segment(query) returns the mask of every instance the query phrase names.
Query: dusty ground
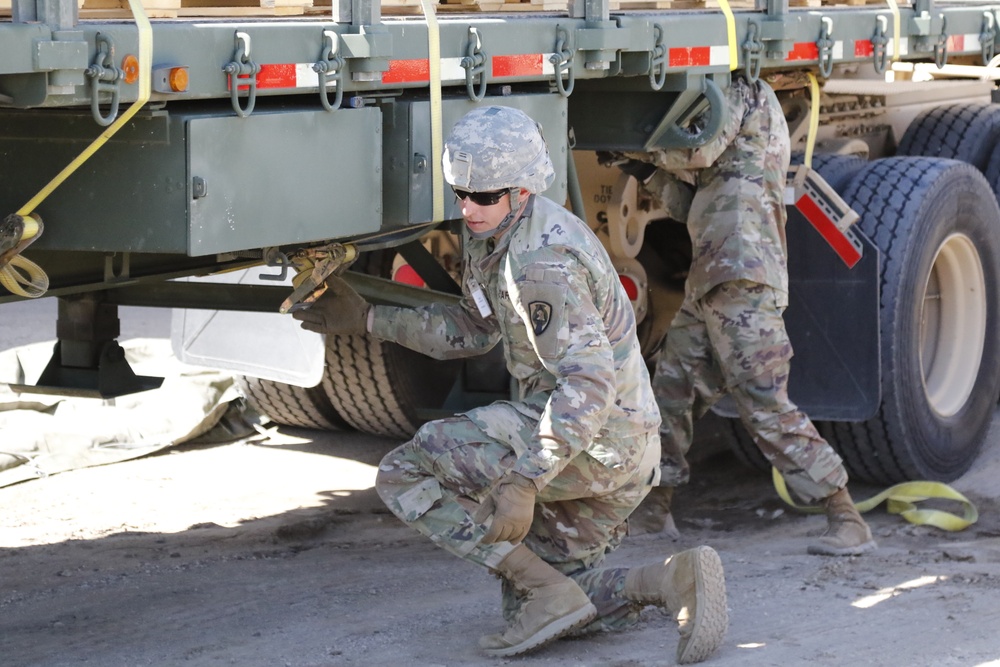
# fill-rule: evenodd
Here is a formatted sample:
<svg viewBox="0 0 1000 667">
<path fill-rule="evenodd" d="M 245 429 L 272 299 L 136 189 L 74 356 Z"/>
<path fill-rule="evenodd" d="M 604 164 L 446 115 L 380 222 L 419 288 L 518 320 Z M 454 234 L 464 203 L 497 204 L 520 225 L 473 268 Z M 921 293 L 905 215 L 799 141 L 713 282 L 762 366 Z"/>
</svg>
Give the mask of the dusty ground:
<svg viewBox="0 0 1000 667">
<path fill-rule="evenodd" d="M 672 664 L 676 643 L 675 625 L 656 609 L 647 609 L 642 626 L 628 632 L 559 642 L 521 660 L 488 660 L 476 654 L 476 637 L 499 628 L 498 582 L 486 573 L 439 550 L 386 512 L 371 488 L 376 461 L 397 443 L 357 434 L 281 429 L 262 442 L 184 448 L 119 464 L 65 473 L 0 489 L 0 666 L 95 665 L 99 666 L 180 665 L 300 666 L 411 665 L 635 666 Z M 879 508 L 868 514 L 881 548 L 873 555 L 848 560 L 808 556 L 804 546 L 823 529 L 824 519 L 784 510 L 765 475 L 745 469 L 724 451 L 696 464 L 692 482 L 677 500 L 682 539 L 630 537 L 609 562 L 633 566 L 703 542 L 719 550 L 727 571 L 731 625 L 724 647 L 705 664 L 750 667 L 770 665 L 874 665 L 897 666 L 1000 665 L 1000 420 L 976 468 L 953 485 L 977 503 L 981 521 L 959 534 L 913 526 Z M 864 498 L 878 490 L 857 486 L 854 496 Z"/>
</svg>

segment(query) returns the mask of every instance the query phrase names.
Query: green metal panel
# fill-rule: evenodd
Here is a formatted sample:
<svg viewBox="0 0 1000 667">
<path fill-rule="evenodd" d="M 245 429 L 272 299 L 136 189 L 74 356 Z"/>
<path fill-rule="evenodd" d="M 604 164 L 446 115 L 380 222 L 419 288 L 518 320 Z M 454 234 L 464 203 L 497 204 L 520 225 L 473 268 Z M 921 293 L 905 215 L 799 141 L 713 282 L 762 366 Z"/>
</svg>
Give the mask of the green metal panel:
<svg viewBox="0 0 1000 667">
<path fill-rule="evenodd" d="M 386 182 L 386 223 L 394 225 L 419 223 L 432 220 L 433 198 L 432 170 L 435 164 L 440 164 L 441 155 L 433 155 L 431 140 L 431 109 L 429 101 L 400 99 L 393 102 L 386 115 L 391 114 L 392 122 L 387 123 L 385 163 L 387 167 Z M 519 108 L 540 123 L 556 169 L 557 178 L 545 195 L 555 201 L 564 202 L 567 194 L 566 163 L 568 153 L 567 138 L 567 99 L 557 94 L 530 94 L 487 97 L 481 102 L 473 102 L 466 96 L 447 98 L 442 101 L 442 142 L 454 124 L 466 113 L 479 106 L 500 105 Z M 461 212 L 449 187 L 443 183 L 445 219 L 459 219 Z"/>
<path fill-rule="evenodd" d="M 194 256 L 226 251 L 302 242 L 378 231 L 381 223 L 381 112 L 374 108 L 330 112 L 309 110 L 286 113 L 256 113 L 249 117 L 192 117 L 187 123 L 189 154 L 190 233 L 188 253 Z M 201 179 L 207 193 L 198 197 L 195 179 Z"/>
<path fill-rule="evenodd" d="M 377 231 L 381 223 L 381 113 L 377 108 L 343 109 L 333 113 L 303 108 L 257 113 L 247 119 L 235 116 L 226 104 L 213 111 L 162 111 L 138 115 L 37 207 L 46 229 L 35 245 L 40 250 L 57 250 L 188 254 L 192 256 L 349 236 Z M 0 183 L 0 210 L 15 211 L 83 150 L 98 133 L 88 113 L 0 112 L 0 160 L 11 166 Z M 193 188 L 195 176 L 207 187 L 206 194 L 195 198 Z"/>
</svg>

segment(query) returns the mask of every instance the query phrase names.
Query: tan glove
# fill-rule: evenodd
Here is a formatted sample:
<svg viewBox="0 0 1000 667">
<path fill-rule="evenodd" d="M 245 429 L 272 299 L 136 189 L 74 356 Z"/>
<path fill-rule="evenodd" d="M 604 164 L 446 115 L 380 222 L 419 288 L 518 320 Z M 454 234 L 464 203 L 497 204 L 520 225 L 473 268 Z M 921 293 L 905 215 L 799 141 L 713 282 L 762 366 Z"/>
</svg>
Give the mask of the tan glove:
<svg viewBox="0 0 1000 667">
<path fill-rule="evenodd" d="M 299 320 L 303 329 L 320 333 L 344 335 L 364 334 L 367 330 L 367 318 L 371 305 L 352 288 L 348 283 L 338 276 L 331 276 L 326 280 L 328 288 L 323 295 L 307 308 L 292 312 L 293 319 Z"/>
<path fill-rule="evenodd" d="M 517 473 L 511 472 L 501 478 L 483 504 L 475 519 L 481 523 L 492 512 L 493 521 L 482 541 L 488 544 L 507 541 L 515 543 L 521 542 L 528 534 L 533 518 L 535 500 L 537 489 L 531 480 Z"/>
</svg>

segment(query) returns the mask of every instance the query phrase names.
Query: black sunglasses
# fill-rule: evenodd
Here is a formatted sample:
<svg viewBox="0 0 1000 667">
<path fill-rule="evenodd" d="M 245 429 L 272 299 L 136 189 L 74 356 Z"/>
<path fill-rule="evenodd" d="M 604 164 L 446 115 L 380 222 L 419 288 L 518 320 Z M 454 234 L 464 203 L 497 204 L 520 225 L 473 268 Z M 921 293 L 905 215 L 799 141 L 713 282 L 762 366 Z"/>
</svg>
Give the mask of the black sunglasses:
<svg viewBox="0 0 1000 667">
<path fill-rule="evenodd" d="M 478 192 L 471 192 L 457 189 L 453 187 L 453 191 L 458 199 L 463 201 L 468 198 L 474 203 L 479 206 L 491 206 L 496 205 L 509 190 L 505 189 L 496 191 Z"/>
</svg>

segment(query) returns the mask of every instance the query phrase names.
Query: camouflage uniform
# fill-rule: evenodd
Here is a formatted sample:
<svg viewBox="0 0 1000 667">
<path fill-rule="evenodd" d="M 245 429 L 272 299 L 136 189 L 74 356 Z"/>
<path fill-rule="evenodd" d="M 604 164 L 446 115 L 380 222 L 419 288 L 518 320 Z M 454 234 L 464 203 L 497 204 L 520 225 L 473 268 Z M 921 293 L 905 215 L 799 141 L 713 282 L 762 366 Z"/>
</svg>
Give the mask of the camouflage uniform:
<svg viewBox="0 0 1000 667">
<path fill-rule="evenodd" d="M 694 253 L 683 304 L 669 328 L 654 377 L 654 390 L 661 410 L 664 465 L 676 465 L 666 459 L 670 453 L 686 454 L 692 440 L 692 425 L 726 392 L 734 398 L 741 418 L 763 454 L 786 478 L 790 488 L 804 500 L 822 500 L 846 485 L 847 475 L 840 458 L 818 433 L 809 419 L 788 399 L 787 384 L 792 349 L 782 319 L 788 292 L 783 192 L 790 153 L 788 128 L 773 90 L 761 80 L 751 83 L 737 75 L 728 93 L 729 118 L 719 137 L 697 150 L 664 150 L 641 156 L 660 168 L 644 186 L 655 200 L 673 196 L 682 181 L 696 188 L 687 218 Z"/>
<path fill-rule="evenodd" d="M 659 454 L 659 414 L 635 334 L 634 312 L 603 246 L 584 223 L 550 200 L 532 195 L 523 214 L 498 240 L 465 238 L 464 299 L 458 306 L 434 305 L 416 309 L 375 306 L 371 334 L 440 359 L 479 355 L 502 341 L 508 369 L 517 383 L 517 397 L 424 425 L 412 440 L 388 454 L 381 462 L 376 487 L 382 499 L 398 517 L 453 554 L 491 568 L 515 548 L 510 542 L 481 543 L 487 528 L 476 515 L 498 479 L 511 470 L 533 480 L 539 490 L 531 529 L 523 544 L 558 570 L 574 578 L 598 607 L 602 628 L 634 621 L 641 606 L 620 596 L 625 570 L 595 569 L 624 536 L 626 519 L 655 483 Z M 504 582 L 504 611 L 509 615 L 520 604 L 513 587 Z M 475 293 L 481 289 L 492 312 L 484 317 L 475 304 Z"/>
</svg>

